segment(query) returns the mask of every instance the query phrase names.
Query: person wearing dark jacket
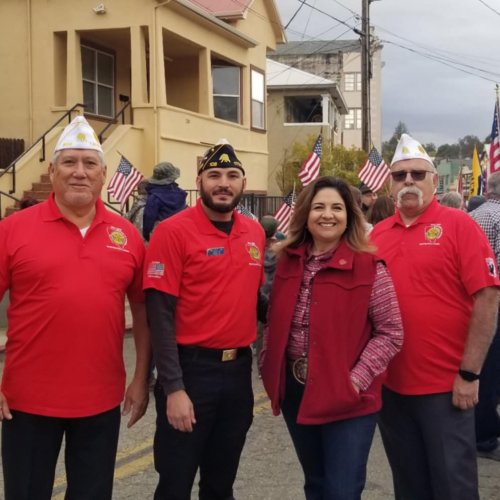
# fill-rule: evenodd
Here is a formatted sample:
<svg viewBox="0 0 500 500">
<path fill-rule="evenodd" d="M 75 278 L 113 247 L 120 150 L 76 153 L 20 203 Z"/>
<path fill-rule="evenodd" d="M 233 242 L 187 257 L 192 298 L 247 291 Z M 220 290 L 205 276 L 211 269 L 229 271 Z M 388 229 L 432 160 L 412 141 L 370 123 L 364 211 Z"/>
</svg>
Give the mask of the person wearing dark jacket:
<svg viewBox="0 0 500 500">
<path fill-rule="evenodd" d="M 186 208 L 186 191 L 182 190 L 175 181 L 180 175 L 180 170 L 169 162 L 161 162 L 154 167 L 153 176 L 148 179 L 148 184 L 146 188 L 147 194 L 147 201 L 144 209 L 143 226 L 143 235 L 145 240 L 149 241 L 151 234 L 157 223 L 165 219 Z"/>
<path fill-rule="evenodd" d="M 261 374 L 274 414 L 282 412 L 305 476 L 305 496 L 307 500 L 360 500 L 366 479 L 366 466 L 381 402 L 381 386 L 383 374 L 390 360 L 401 348 L 403 336 L 400 312 L 391 278 L 384 264 L 374 254 L 367 240 L 364 219 L 347 183 L 335 177 L 322 177 L 307 186 L 299 195 L 292 218 L 287 239 L 278 247 L 278 261 L 272 287 L 268 315 L 268 328 L 265 333 Z"/>
</svg>

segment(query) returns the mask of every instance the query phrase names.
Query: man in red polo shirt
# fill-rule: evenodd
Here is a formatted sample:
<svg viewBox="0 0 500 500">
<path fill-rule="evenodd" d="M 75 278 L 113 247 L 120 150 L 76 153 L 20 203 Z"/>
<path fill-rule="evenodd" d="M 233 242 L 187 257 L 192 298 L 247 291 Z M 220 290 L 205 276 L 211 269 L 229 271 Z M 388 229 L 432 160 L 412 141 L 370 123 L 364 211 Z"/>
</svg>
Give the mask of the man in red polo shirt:
<svg viewBox="0 0 500 500">
<path fill-rule="evenodd" d="M 384 444 L 392 470 L 396 498 L 422 500 L 474 500 L 479 498 L 478 491 L 474 419 L 474 407 L 478 400 L 479 374 L 495 329 L 498 306 L 498 278 L 495 258 L 483 233 L 477 224 L 464 212 L 439 205 L 434 195 L 438 181 L 436 169 L 422 146 L 408 135 L 402 134 L 391 164 L 391 190 L 398 209 L 395 215 L 377 224 L 371 234 L 379 256 L 385 260 L 392 275 L 402 315 L 405 338 L 403 348 L 390 364 L 384 390 L 380 426 Z"/>
<path fill-rule="evenodd" d="M 120 419 L 120 405 L 125 391 L 125 372 L 123 360 L 124 310 L 125 294 L 129 298 L 134 321 L 133 330 L 137 353 L 134 377 L 126 391 L 123 414 L 131 413 L 128 425 L 133 425 L 145 412 L 148 399 L 147 377 L 150 354 L 150 345 L 142 288 L 142 267 L 145 250 L 140 235 L 130 222 L 106 209 L 100 198 L 106 171 L 101 147 L 94 132 L 84 118 L 79 115 L 64 130 L 57 144 L 49 169 L 53 192 L 49 200 L 19 212 L 0 222 L 0 293 L 10 290 L 6 352 L 0 397 L 0 418 L 2 422 L 2 460 L 6 500 L 50 500 L 52 493 L 56 463 L 64 436 L 67 484 L 66 499 L 111 499 Z"/>
<path fill-rule="evenodd" d="M 258 223 L 238 213 L 235 209 L 243 193 L 246 182 L 244 170 L 233 149 L 227 142 L 222 142 L 207 151 L 200 165 L 197 180 L 200 197 L 196 206 L 185 210 L 159 224 L 152 236 L 146 258 L 144 287 L 158 380 L 155 390 L 157 417 L 154 451 L 159 480 L 154 500 L 189 500 L 196 471 L 200 471 L 200 499 L 229 500 L 233 498 L 233 485 L 246 435 L 253 418 L 253 396 L 251 382 L 252 355 L 250 345 L 256 338 L 256 315 L 258 290 L 262 281 L 265 234 Z"/>
</svg>

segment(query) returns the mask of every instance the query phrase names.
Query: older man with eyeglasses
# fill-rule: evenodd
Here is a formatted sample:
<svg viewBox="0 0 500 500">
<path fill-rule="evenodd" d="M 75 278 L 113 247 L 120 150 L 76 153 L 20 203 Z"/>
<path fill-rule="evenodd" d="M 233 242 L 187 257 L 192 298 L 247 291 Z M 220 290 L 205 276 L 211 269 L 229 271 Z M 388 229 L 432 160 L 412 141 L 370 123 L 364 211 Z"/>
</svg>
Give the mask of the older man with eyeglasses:
<svg viewBox="0 0 500 500">
<path fill-rule="evenodd" d="M 498 274 L 495 258 L 484 234 L 476 223 L 465 213 L 439 205 L 435 196 L 439 175 L 422 145 L 408 135 L 403 133 L 391 164 L 391 191 L 397 206 L 396 214 L 378 224 L 371 235 L 379 256 L 385 260 L 393 278 L 401 310 L 405 335 L 405 345 L 389 366 L 383 397 L 380 427 L 385 448 L 392 470 L 396 500 L 479 500 L 474 419 L 474 407 L 477 403 L 480 372 L 495 329 L 498 306 Z"/>
</svg>

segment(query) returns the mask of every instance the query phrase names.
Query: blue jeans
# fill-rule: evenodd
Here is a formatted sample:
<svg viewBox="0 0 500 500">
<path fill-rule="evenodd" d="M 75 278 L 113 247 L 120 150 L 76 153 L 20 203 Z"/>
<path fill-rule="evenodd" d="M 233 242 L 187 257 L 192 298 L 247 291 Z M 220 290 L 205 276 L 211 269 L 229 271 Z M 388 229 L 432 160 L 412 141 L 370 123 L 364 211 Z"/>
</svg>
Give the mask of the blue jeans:
<svg viewBox="0 0 500 500">
<path fill-rule="evenodd" d="M 319 425 L 302 425 L 296 423 L 298 410 L 302 398 L 304 387 L 295 380 L 288 371 L 285 397 L 281 409 L 290 434 L 305 477 L 305 496 L 307 500 L 359 500 L 366 481 L 366 466 L 377 420 L 377 414 L 370 415 Z"/>
<path fill-rule="evenodd" d="M 479 391 L 479 402 L 475 408 L 476 445 L 478 450 L 487 452 L 496 449 L 499 445 L 498 437 L 500 436 L 500 418 L 497 410 L 498 400 L 498 395 L 500 388 L 500 321 L 497 325 L 496 333 L 489 350 L 481 372 Z"/>
</svg>

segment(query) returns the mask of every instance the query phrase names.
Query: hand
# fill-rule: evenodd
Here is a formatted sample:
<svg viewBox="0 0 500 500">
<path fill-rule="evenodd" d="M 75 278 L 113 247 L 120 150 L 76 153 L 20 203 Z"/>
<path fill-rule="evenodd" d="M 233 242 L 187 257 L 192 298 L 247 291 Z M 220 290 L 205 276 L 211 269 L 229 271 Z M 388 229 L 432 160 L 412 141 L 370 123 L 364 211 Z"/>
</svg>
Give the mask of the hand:
<svg viewBox="0 0 500 500">
<path fill-rule="evenodd" d="M 147 382 L 144 380 L 134 378 L 128 387 L 126 391 L 122 415 L 126 416 L 130 413 L 130 418 L 127 424 L 128 429 L 129 428 L 134 425 L 145 413 L 148 405 L 149 397 L 149 388 Z"/>
<path fill-rule="evenodd" d="M 457 374 L 454 381 L 452 401 L 453 405 L 463 410 L 472 409 L 478 402 L 479 380 L 469 382 L 464 380 Z"/>
<path fill-rule="evenodd" d="M 166 412 L 167 420 L 174 429 L 184 432 L 192 432 L 193 428 L 193 424 L 196 424 L 193 405 L 187 393 L 183 390 L 179 390 L 167 395 Z"/>
<path fill-rule="evenodd" d="M 357 384 L 351 381 L 351 383 L 354 389 L 357 394 L 360 394 L 361 389 L 360 388 Z"/>
<path fill-rule="evenodd" d="M 10 420 L 12 419 L 12 415 L 10 412 L 10 410 L 6 399 L 2 392 L 0 392 L 0 421 L 2 421 L 5 419 Z"/>
</svg>

